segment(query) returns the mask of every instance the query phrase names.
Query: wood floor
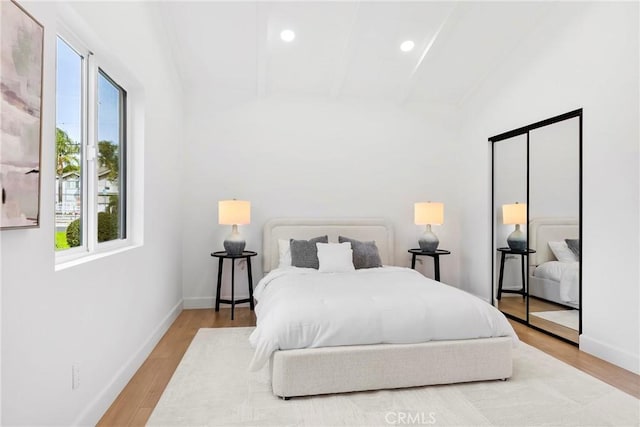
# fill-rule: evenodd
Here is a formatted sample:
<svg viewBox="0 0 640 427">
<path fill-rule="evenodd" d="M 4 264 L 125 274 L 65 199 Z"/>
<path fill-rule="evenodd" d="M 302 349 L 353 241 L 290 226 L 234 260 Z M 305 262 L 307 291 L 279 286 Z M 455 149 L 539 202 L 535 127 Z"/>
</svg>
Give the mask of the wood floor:
<svg viewBox="0 0 640 427">
<path fill-rule="evenodd" d="M 230 318 L 230 309 L 222 308 L 217 314 L 213 309 L 195 310 L 183 310 L 143 364 L 107 411 L 99 422 L 97 426 L 143 426 L 150 416 L 166 386 L 196 333 L 201 328 L 238 327 L 255 326 L 255 314 L 247 308 L 236 308 L 233 322 Z"/>
<path fill-rule="evenodd" d="M 564 326 L 560 324 L 534 316 L 530 316 L 529 320 L 531 324 L 576 343 L 579 343 L 579 335 L 578 331 Z M 497 307 L 503 312 L 522 319 L 526 319 L 526 300 L 520 296 L 503 296 L 499 302 Z M 529 309 L 530 313 L 538 312 L 571 310 L 566 307 L 539 299 L 532 296 L 529 300 Z"/>
<path fill-rule="evenodd" d="M 235 310 L 235 321 L 230 321 L 230 309 L 222 309 L 216 314 L 212 309 L 196 310 L 184 310 L 179 316 L 137 372 L 101 419 L 97 426 L 141 426 L 145 424 L 195 334 L 199 328 L 232 327 L 255 326 L 255 315 L 247 307 Z M 583 352 L 574 346 L 560 341 L 549 336 L 512 321 L 512 325 L 521 340 L 619 389 L 640 399 L 640 377 L 630 372 Z"/>
</svg>

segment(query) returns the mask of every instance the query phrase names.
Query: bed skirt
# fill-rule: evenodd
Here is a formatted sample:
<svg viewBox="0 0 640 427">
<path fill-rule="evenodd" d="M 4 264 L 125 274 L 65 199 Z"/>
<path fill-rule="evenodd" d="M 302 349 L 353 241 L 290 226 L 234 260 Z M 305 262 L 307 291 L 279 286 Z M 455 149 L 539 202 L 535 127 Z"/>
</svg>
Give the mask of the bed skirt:
<svg viewBox="0 0 640 427">
<path fill-rule="evenodd" d="M 272 390 L 274 394 L 283 398 L 312 395 L 433 385 L 487 380 L 506 379 L 512 376 L 512 353 L 513 339 L 508 337 L 447 341 L 437 341 L 415 344 L 389 344 L 331 347 L 277 351 L 271 357 Z"/>
</svg>

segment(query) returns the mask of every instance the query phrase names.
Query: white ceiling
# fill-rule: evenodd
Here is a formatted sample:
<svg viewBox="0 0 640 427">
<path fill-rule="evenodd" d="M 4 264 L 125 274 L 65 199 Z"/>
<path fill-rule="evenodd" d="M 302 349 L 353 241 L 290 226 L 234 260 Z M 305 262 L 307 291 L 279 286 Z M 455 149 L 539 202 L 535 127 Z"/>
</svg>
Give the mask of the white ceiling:
<svg viewBox="0 0 640 427">
<path fill-rule="evenodd" d="M 171 44 L 170 48 L 187 91 L 263 97 L 281 95 L 368 99 L 398 102 L 419 102 L 458 107 L 492 71 L 503 61 L 549 12 L 553 4 L 548 2 L 471 2 L 465 3 L 443 2 L 174 2 L 159 3 L 162 20 Z M 279 35 L 283 29 L 293 29 L 297 38 L 289 44 L 281 41 Z M 404 54 L 399 48 L 401 42 L 409 39 L 415 42 L 414 50 Z"/>
</svg>

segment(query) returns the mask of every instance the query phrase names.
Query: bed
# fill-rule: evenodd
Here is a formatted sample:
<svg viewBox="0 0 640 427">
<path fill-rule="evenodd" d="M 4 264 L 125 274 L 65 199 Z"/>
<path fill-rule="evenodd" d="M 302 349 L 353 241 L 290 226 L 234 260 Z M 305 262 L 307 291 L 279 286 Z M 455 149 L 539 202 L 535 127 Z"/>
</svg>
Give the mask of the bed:
<svg viewBox="0 0 640 427">
<path fill-rule="evenodd" d="M 307 288 L 309 300 L 315 297 L 331 310 L 325 318 L 329 324 L 342 312 L 353 314 L 359 312 L 362 301 L 346 292 L 340 293 L 333 289 L 322 295 L 317 293 L 330 286 L 346 286 L 337 281 L 327 282 L 316 272 L 296 272 L 293 276 L 277 268 L 279 263 L 278 239 L 307 239 L 326 234 L 330 242 L 337 242 L 339 235 L 376 242 L 384 266 L 394 265 L 394 240 L 393 229 L 389 223 L 380 219 L 321 219 L 274 219 L 265 224 L 263 240 L 263 267 L 266 275 L 256 289 L 256 305 L 257 325 L 251 340 L 256 349 L 252 369 L 258 369 L 268 359 L 274 395 L 287 399 L 291 397 L 487 380 L 508 379 L 512 374 L 512 348 L 517 342 L 517 337 L 503 315 L 484 301 L 466 294 L 469 316 L 480 315 L 495 334 L 478 338 L 423 340 L 419 336 L 406 339 L 405 335 L 420 328 L 403 326 L 400 319 L 422 325 L 420 321 L 407 314 L 417 298 L 407 294 L 400 295 L 403 284 L 387 298 L 368 299 L 386 303 L 384 310 L 371 310 L 366 316 L 382 315 L 384 329 L 395 329 L 404 335 L 397 342 L 377 342 L 378 338 L 360 338 L 354 343 L 336 341 L 336 337 L 344 338 L 351 326 L 357 325 L 363 335 L 376 335 L 364 325 L 371 321 L 367 318 L 352 317 L 343 329 L 332 327 L 331 331 L 336 331 L 328 341 L 304 345 L 300 348 L 287 348 L 294 344 L 283 344 L 290 333 L 301 335 L 296 329 L 300 324 L 321 338 L 327 335 L 314 329 L 324 327 L 298 319 L 298 323 L 283 323 L 276 335 L 272 335 L 274 318 L 284 317 L 280 310 L 292 310 L 286 316 L 302 316 L 319 309 L 304 298 Z M 426 278 L 410 268 L 382 268 L 360 273 L 353 272 L 347 273 L 359 277 L 361 283 L 370 283 L 377 270 L 394 278 L 398 275 L 411 282 L 412 290 L 422 292 L 427 288 L 458 298 L 464 292 Z M 449 318 L 452 325 L 443 324 L 431 327 L 432 333 L 437 335 L 441 329 L 455 329 L 455 318 Z M 286 304 L 274 297 L 275 292 L 294 291 L 285 298 Z M 265 280 L 269 282 L 270 290 L 260 289 Z M 402 306 L 394 306 L 393 300 L 399 301 L 402 297 Z M 350 293 L 362 296 L 358 290 Z M 343 277 L 341 272 L 334 277 Z M 306 274 L 311 280 L 303 279 Z"/>
<path fill-rule="evenodd" d="M 579 308 L 579 262 L 560 262 L 550 248 L 549 242 L 562 242 L 566 239 L 579 239 L 579 233 L 578 220 L 574 218 L 537 218 L 529 221 L 530 247 L 537 251 L 529 256 L 529 274 L 528 283 L 530 296 L 535 297 L 573 308 Z"/>
</svg>

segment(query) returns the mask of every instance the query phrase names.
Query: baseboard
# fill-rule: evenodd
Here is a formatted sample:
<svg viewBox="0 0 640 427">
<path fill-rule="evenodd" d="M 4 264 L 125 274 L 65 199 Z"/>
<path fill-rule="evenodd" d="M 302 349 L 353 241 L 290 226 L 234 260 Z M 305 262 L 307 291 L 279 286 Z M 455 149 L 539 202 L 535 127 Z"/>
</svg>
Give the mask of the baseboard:
<svg viewBox="0 0 640 427">
<path fill-rule="evenodd" d="M 579 346 L 580 350 L 593 355 L 625 369 L 640 375 L 640 358 L 636 355 L 627 352 L 598 340 L 582 334 L 579 339 Z"/>
<path fill-rule="evenodd" d="M 115 375 L 112 380 L 80 414 L 73 423 L 73 425 L 96 425 L 97 423 L 136 372 L 183 309 L 183 302 L 181 299 L 169 312 L 135 353 L 129 359 Z"/>
<path fill-rule="evenodd" d="M 191 297 L 189 298 L 184 298 L 184 309 L 197 309 L 214 308 L 214 297 Z"/>
<path fill-rule="evenodd" d="M 214 307 L 215 299 L 214 297 L 191 297 L 187 298 L 184 298 L 184 309 L 199 309 L 212 308 Z M 247 295 L 236 295 L 235 298 L 238 299 L 245 299 L 250 297 Z M 248 306 L 248 303 L 244 303 L 240 304 L 236 304 L 236 307 L 241 307 Z M 229 296 L 222 295 L 222 299 L 231 300 L 230 294 Z M 222 304 L 221 307 L 229 307 L 229 304 Z"/>
</svg>

